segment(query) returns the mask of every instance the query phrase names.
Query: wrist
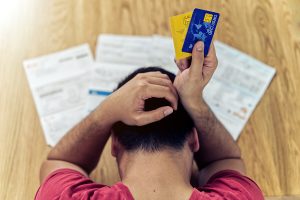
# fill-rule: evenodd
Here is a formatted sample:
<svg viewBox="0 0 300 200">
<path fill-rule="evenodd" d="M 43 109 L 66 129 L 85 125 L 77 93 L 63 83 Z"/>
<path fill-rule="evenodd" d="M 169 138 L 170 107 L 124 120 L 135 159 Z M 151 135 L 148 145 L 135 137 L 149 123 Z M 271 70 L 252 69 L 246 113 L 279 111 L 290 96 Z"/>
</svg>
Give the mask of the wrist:
<svg viewBox="0 0 300 200">
<path fill-rule="evenodd" d="M 93 117 L 96 122 L 99 126 L 100 122 L 103 127 L 103 125 L 111 127 L 116 121 L 119 121 L 116 119 L 116 115 L 114 113 L 113 108 L 114 107 L 110 106 L 110 101 L 109 97 L 101 103 L 95 110 L 93 114 L 94 114 Z"/>
<path fill-rule="evenodd" d="M 183 97 L 182 102 L 185 108 L 188 112 L 192 112 L 196 111 L 202 108 L 205 108 L 207 105 L 204 100 L 202 96 L 198 95 L 200 96 L 194 97 L 190 97 L 184 98 Z M 191 114 L 193 113 L 189 113 Z"/>
<path fill-rule="evenodd" d="M 202 97 L 200 98 L 196 101 L 192 102 L 190 102 L 188 107 L 187 110 L 193 119 L 198 118 L 200 116 L 205 116 L 205 112 L 206 114 L 209 110 L 209 107 L 208 106 L 205 102 L 203 98 Z"/>
</svg>

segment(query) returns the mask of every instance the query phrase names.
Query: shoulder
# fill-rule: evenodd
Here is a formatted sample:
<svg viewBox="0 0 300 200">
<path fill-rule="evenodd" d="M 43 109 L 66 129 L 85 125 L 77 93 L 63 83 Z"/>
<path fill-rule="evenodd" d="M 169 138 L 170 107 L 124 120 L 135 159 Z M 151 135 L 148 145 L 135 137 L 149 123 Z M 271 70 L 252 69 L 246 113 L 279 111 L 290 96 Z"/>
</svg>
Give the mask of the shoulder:
<svg viewBox="0 0 300 200">
<path fill-rule="evenodd" d="M 41 185 L 36 193 L 35 200 L 60 199 L 68 200 L 69 199 L 96 199 L 100 198 L 105 200 L 106 199 L 120 199 L 128 195 L 127 188 L 123 185 L 119 183 L 112 186 L 109 186 L 93 182 L 90 178 L 79 172 L 71 169 L 60 169 L 51 173 Z"/>
<path fill-rule="evenodd" d="M 253 180 L 248 177 L 243 175 L 236 171 L 230 170 L 225 170 L 217 173 L 210 178 L 206 185 L 197 189 L 202 193 L 209 195 L 213 199 L 217 199 L 244 200 L 242 199 L 249 200 L 263 200 L 264 198 L 262 192 L 258 186 Z"/>
</svg>

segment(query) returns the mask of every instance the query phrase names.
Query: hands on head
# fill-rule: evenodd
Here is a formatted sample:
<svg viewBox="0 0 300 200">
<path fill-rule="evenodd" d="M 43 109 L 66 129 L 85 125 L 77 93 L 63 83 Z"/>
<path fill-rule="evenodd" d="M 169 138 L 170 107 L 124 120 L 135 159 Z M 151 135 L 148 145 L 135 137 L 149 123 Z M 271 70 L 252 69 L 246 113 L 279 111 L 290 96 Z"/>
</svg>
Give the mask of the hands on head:
<svg viewBox="0 0 300 200">
<path fill-rule="evenodd" d="M 168 76 L 159 72 L 151 72 L 139 74 L 111 95 L 106 102 L 110 104 L 110 111 L 113 123 L 119 121 L 129 125 L 135 125 L 142 126 L 160 120 L 170 114 L 177 109 L 179 95 L 182 103 L 187 111 L 190 112 L 194 106 L 203 103 L 202 94 L 204 88 L 212 76 L 217 66 L 217 60 L 213 43 L 211 46 L 207 57 L 204 57 L 204 46 L 203 42 L 197 42 L 193 48 L 192 57 L 175 61 L 180 71 L 177 75 L 173 84 Z M 144 111 L 144 106 L 145 100 L 152 97 L 159 98 L 164 98 L 170 102 L 171 106 L 166 106 L 158 108 L 152 111 Z"/>
<path fill-rule="evenodd" d="M 113 118 L 112 123 L 120 121 L 128 125 L 136 125 L 140 126 L 148 124 L 160 120 L 166 116 L 170 114 L 177 109 L 178 101 L 178 96 L 176 90 L 171 81 L 167 75 L 160 72 L 149 72 L 147 73 L 142 73 L 137 75 L 116 91 L 112 95 L 108 97 L 108 101 L 105 102 L 109 104 L 108 107 Z M 144 112 L 145 100 L 153 97 L 156 98 L 164 98 L 170 102 L 171 106 L 164 106 L 151 111 Z"/>
<path fill-rule="evenodd" d="M 228 132 L 203 102 L 202 96 L 202 92 L 205 86 L 211 78 L 217 66 L 217 61 L 214 46 L 211 46 L 207 58 L 203 56 L 204 43 L 198 42 L 194 47 L 191 58 L 175 61 L 180 70 L 173 83 L 169 78 L 169 76 L 160 72 L 151 72 L 138 74 L 106 99 L 97 109 L 67 133 L 55 147 L 50 152 L 47 159 L 41 168 L 41 179 L 42 181 L 53 171 L 60 168 L 70 168 L 85 174 L 85 172 L 89 173 L 94 169 L 98 162 L 101 153 L 110 135 L 110 131 L 113 124 L 120 121 L 128 125 L 134 125 L 141 126 L 158 121 L 170 114 L 177 109 L 179 97 L 186 110 L 192 117 L 197 131 L 201 137 L 199 140 L 202 151 L 198 151 L 194 157 L 198 166 L 202 168 L 200 172 L 200 180 L 206 182 L 212 175 L 221 170 L 230 169 L 244 173 L 244 166 L 239 149 Z M 145 100 L 152 97 L 157 98 L 164 98 L 170 102 L 170 106 L 165 106 L 149 111 L 144 111 Z"/>
</svg>

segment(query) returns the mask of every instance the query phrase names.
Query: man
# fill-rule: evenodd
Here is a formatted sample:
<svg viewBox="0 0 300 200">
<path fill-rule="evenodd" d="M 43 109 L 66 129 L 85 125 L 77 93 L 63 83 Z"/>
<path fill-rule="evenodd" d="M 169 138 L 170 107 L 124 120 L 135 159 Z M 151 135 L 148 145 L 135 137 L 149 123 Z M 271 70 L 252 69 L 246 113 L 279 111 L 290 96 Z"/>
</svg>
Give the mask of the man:
<svg viewBox="0 0 300 200">
<path fill-rule="evenodd" d="M 69 132 L 51 151 L 42 166 L 40 176 L 42 185 L 36 195 L 36 199 L 80 199 L 145 200 L 222 199 L 251 199 L 259 200 L 263 199 L 262 193 L 256 184 L 244 175 L 245 170 L 239 149 L 230 135 L 210 110 L 203 100 L 202 91 L 210 79 L 217 66 L 217 60 L 213 44 L 211 47 L 208 56 L 204 58 L 203 52 L 204 46 L 203 42 L 198 42 L 193 49 L 191 60 L 185 59 L 176 62 L 181 72 L 175 76 L 159 68 L 146 68 L 138 70 L 121 82 L 118 89 L 111 95 L 92 113 Z M 112 155 L 116 157 L 120 175 L 122 181 L 112 186 L 107 186 L 95 183 L 89 179 L 88 175 L 96 166 L 104 146 L 112 134 Z M 192 166 L 194 159 L 200 171 L 196 177 L 197 187 L 191 187 Z"/>
</svg>

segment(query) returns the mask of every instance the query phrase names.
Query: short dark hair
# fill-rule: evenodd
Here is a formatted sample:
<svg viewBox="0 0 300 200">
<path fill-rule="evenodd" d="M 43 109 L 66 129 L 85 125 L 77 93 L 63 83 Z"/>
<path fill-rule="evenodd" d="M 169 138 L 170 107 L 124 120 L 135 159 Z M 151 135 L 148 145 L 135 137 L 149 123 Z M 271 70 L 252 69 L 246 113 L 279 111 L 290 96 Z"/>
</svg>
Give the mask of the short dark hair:
<svg viewBox="0 0 300 200">
<path fill-rule="evenodd" d="M 113 127 L 114 134 L 120 143 L 124 146 L 125 150 L 129 151 L 140 150 L 144 150 L 149 152 L 153 152 L 159 150 L 163 148 L 170 147 L 173 149 L 178 150 L 182 149 L 187 137 L 192 130 L 194 124 L 191 118 L 187 112 L 184 108 L 180 101 L 178 103 L 178 109 L 168 116 L 159 121 L 151 123 L 147 125 L 141 126 L 130 126 L 125 124 L 121 122 L 117 122 Z M 148 72 L 159 71 L 164 74 L 167 74 L 172 82 L 174 82 L 175 76 L 174 74 L 161 68 L 157 67 L 147 67 L 138 69 L 129 75 L 122 81 L 118 85 L 117 89 L 124 85 L 126 83 L 140 73 L 144 73 Z M 170 103 L 166 99 L 162 98 L 150 98 L 145 101 L 145 111 L 153 110 L 162 106 L 170 106 Z"/>
</svg>

